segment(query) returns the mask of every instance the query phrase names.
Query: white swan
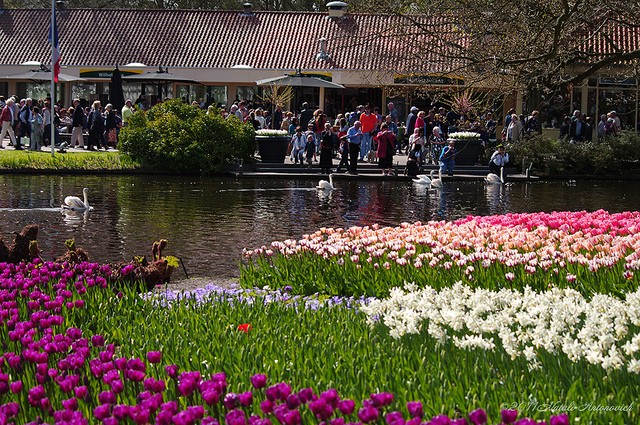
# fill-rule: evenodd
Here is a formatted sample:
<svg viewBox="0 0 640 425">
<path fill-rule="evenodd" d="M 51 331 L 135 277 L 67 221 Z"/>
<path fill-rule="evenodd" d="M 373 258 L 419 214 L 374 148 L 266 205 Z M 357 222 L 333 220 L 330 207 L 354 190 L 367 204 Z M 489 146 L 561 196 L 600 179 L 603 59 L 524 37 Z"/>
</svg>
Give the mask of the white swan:
<svg viewBox="0 0 640 425">
<path fill-rule="evenodd" d="M 431 170 L 430 177 L 431 175 L 431 187 L 434 188 L 442 188 L 443 186 L 441 171 L 442 170 L 438 169 L 438 178 L 434 178 L 435 170 Z"/>
<path fill-rule="evenodd" d="M 503 167 L 501 167 L 500 170 L 500 176 L 494 173 L 489 173 L 485 178 L 485 182 L 488 184 L 492 184 L 499 185 L 504 183 L 503 174 Z"/>
<path fill-rule="evenodd" d="M 414 183 L 424 185 L 431 185 L 432 180 L 431 179 L 430 177 L 424 174 L 420 174 L 416 176 L 417 178 L 412 180 Z"/>
<path fill-rule="evenodd" d="M 64 198 L 64 203 L 61 207 L 66 210 L 79 211 L 89 211 L 93 210 L 93 207 L 89 205 L 88 198 L 88 188 L 84 188 L 83 193 L 84 201 L 79 198 L 80 197 L 74 196 L 68 196 Z"/>
<path fill-rule="evenodd" d="M 333 179 L 332 174 L 329 174 L 329 181 L 324 180 L 320 180 L 317 187 L 316 188 L 320 190 L 326 190 L 330 191 L 335 190 L 335 188 L 333 184 Z"/>
</svg>

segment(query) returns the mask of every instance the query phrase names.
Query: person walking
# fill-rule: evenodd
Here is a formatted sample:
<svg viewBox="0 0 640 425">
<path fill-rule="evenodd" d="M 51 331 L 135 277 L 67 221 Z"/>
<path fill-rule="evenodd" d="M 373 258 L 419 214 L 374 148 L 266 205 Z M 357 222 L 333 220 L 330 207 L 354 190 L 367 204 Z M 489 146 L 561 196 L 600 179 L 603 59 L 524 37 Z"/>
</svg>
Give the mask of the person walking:
<svg viewBox="0 0 640 425">
<path fill-rule="evenodd" d="M 83 109 L 80 105 L 80 99 L 74 99 L 73 104 L 74 110 L 72 118 L 72 131 L 70 143 L 70 147 L 77 147 L 81 149 L 85 148 L 83 133 L 83 128 L 85 124 L 86 117 Z"/>
<path fill-rule="evenodd" d="M 349 160 L 350 164 L 349 169 L 349 174 L 357 175 L 357 164 L 361 146 L 364 135 L 361 129 L 362 125 L 360 121 L 355 121 L 352 127 L 349 128 L 347 132 L 347 136 L 349 143 Z"/>
<path fill-rule="evenodd" d="M 109 149 L 109 144 L 112 144 L 114 148 L 117 144 L 117 124 L 116 115 L 114 110 L 112 104 L 107 104 L 105 107 L 105 129 L 102 141 L 105 151 Z"/>
<path fill-rule="evenodd" d="M 27 98 L 24 103 L 19 112 L 20 128 L 20 134 L 18 138 L 15 146 L 15 150 L 22 150 L 22 144 L 21 139 L 25 136 L 29 142 L 31 138 L 31 126 L 32 114 L 31 110 L 32 100 L 31 98 Z M 27 143 L 27 147 L 28 145 L 31 143 Z"/>
<path fill-rule="evenodd" d="M 99 149 L 103 139 L 104 129 L 104 118 L 102 114 L 100 101 L 94 101 L 93 106 L 88 118 L 89 124 L 89 131 L 88 150 L 96 151 L 96 147 Z"/>
<path fill-rule="evenodd" d="M 44 121 L 43 117 L 40 113 L 40 109 L 38 107 L 34 107 L 32 112 L 31 127 L 32 131 L 29 150 L 34 151 L 40 151 L 42 146 L 43 141 L 44 125 Z"/>
<path fill-rule="evenodd" d="M 9 134 L 10 140 L 13 145 L 16 145 L 16 139 L 15 134 L 12 127 L 13 121 L 13 107 L 14 101 L 12 98 L 8 98 L 4 107 L 3 107 L 0 115 L 0 119 L 2 122 L 2 129 L 0 135 L 0 149 L 4 149 L 2 142 L 7 133 Z"/>
</svg>

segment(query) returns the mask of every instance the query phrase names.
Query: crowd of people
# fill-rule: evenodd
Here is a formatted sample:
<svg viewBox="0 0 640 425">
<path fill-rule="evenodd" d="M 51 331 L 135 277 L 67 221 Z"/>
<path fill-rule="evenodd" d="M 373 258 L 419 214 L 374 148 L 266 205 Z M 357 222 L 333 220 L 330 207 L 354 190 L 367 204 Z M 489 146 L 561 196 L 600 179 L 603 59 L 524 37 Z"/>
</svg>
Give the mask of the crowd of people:
<svg viewBox="0 0 640 425">
<path fill-rule="evenodd" d="M 224 113 L 228 119 L 232 117 L 252 124 L 255 129 L 275 129 L 286 130 L 290 136 L 289 158 L 292 163 L 310 167 L 319 158 L 319 166 L 322 172 L 329 172 L 333 168 L 332 158 L 338 158 L 339 162 L 335 172 L 346 172 L 356 175 L 358 162 L 376 162 L 384 175 L 393 175 L 393 155 L 407 155 L 407 174 L 414 175 L 423 165 L 431 163 L 440 166 L 443 172 L 452 174 L 455 155 L 454 143 L 447 142 L 447 135 L 461 127 L 478 133 L 486 145 L 495 140 L 497 123 L 490 111 L 481 117 L 465 117 L 442 108 L 423 111 L 413 106 L 404 121 L 392 102 L 387 103 L 384 115 L 378 106 L 358 105 L 353 112 L 338 115 L 333 119 L 329 118 L 322 109 L 311 109 L 306 101 L 298 114 L 286 112 L 279 105 L 272 113 L 260 107 L 253 109 L 248 101 L 239 101 L 232 104 Z"/>
<path fill-rule="evenodd" d="M 515 142 L 523 140 L 527 135 L 540 134 L 542 130 L 538 110 L 527 116 L 516 114 L 515 109 L 508 110 L 500 138 L 496 137 L 497 121 L 491 111 L 471 118 L 442 107 L 425 110 L 412 106 L 404 121 L 392 102 L 387 103 L 384 115 L 378 107 L 367 104 L 355 107 L 353 112 L 337 115 L 334 120 L 327 116 L 322 109 L 312 109 L 306 101 L 298 114 L 283 110 L 281 105 L 271 108 L 252 105 L 248 100 L 235 101 L 229 108 L 207 107 L 207 113 L 221 113 L 228 119 L 234 118 L 250 124 L 256 129 L 279 129 L 287 131 L 291 139 L 288 154 L 291 162 L 310 168 L 317 161 L 322 173 L 333 172 L 333 159 L 340 160 L 335 171 L 357 174 L 358 162 L 376 162 L 384 175 L 393 175 L 393 155 L 407 155 L 407 175 L 416 175 L 425 164 L 438 165 L 442 173 L 453 174 L 455 160 L 455 143 L 448 139 L 448 134 L 462 129 L 478 133 L 485 148 L 496 145 L 496 141 Z M 60 145 L 62 134 L 70 138 L 69 147 L 93 150 L 115 147 L 120 128 L 127 126 L 134 111 L 146 108 L 145 98 L 141 95 L 134 103 L 128 98 L 120 112 L 109 103 L 103 107 L 100 101 L 95 101 L 89 106 L 77 99 L 67 109 L 58 103 L 51 108 L 50 99 L 40 100 L 0 96 L 2 130 L 0 134 L 1 142 L 7 135 L 16 150 L 24 149 L 37 150 L 50 144 L 52 121 L 54 126 L 55 144 Z M 572 142 L 591 141 L 594 133 L 593 120 L 576 110 L 571 117 L 565 116 L 560 129 L 560 138 Z M 602 115 L 595 129 L 598 139 L 618 134 L 621 129 L 621 122 L 615 111 Z M 206 105 L 193 101 L 192 106 L 204 109 Z"/>
<path fill-rule="evenodd" d="M 44 146 L 50 146 L 51 140 L 51 128 L 52 122 L 54 127 L 54 145 L 62 146 L 62 135 L 70 135 L 69 147 L 91 150 L 105 149 L 116 147 L 119 128 L 126 126 L 135 109 L 132 101 L 128 99 L 120 112 L 110 104 L 102 105 L 100 101 L 95 101 L 89 106 L 83 107 L 80 99 L 75 99 L 70 107 L 66 108 L 59 103 L 54 104 L 52 110 L 50 98 L 37 100 L 27 98 L 19 99 L 15 96 L 8 97 L 0 96 L 0 103 L 2 127 L 0 135 L 0 141 L 4 142 L 5 136 L 9 137 L 8 145 L 17 150 L 28 150 L 39 151 Z M 4 149 L 4 145 L 0 142 L 0 149 Z"/>
</svg>

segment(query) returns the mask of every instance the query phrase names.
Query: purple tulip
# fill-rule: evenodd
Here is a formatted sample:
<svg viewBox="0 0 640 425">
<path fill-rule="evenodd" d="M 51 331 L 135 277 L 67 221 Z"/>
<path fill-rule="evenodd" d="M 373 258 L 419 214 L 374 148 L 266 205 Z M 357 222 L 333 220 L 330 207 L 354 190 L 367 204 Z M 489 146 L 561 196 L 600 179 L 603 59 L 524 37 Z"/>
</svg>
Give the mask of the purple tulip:
<svg viewBox="0 0 640 425">
<path fill-rule="evenodd" d="M 220 397 L 218 393 L 214 389 L 210 389 L 202 392 L 202 395 L 201 393 L 203 399 L 207 405 L 211 406 L 218 403 Z"/>
<path fill-rule="evenodd" d="M 453 425 L 467 425 L 467 420 L 464 418 L 459 418 L 457 419 L 451 420 L 450 424 Z"/>
<path fill-rule="evenodd" d="M 79 399 L 84 399 L 86 398 L 88 394 L 88 390 L 86 386 L 79 386 L 74 389 L 74 395 Z"/>
<path fill-rule="evenodd" d="M 147 359 L 150 363 L 157 364 L 155 363 L 160 363 L 162 358 L 162 353 L 159 351 L 151 351 L 147 353 Z"/>
<path fill-rule="evenodd" d="M 378 419 L 379 415 L 379 411 L 374 407 L 372 406 L 368 406 L 370 407 L 364 407 L 358 411 L 358 419 L 364 423 L 367 423 L 372 422 Z"/>
<path fill-rule="evenodd" d="M 320 398 L 326 399 L 324 400 L 335 409 L 337 406 L 340 399 L 339 395 L 336 389 L 330 389 L 320 394 Z"/>
<path fill-rule="evenodd" d="M 227 425 L 247 425 L 247 421 L 244 412 L 240 410 L 231 410 L 231 411 L 227 413 L 225 417 L 225 421 Z"/>
<path fill-rule="evenodd" d="M 407 409 L 409 414 L 411 418 L 422 418 L 424 414 L 423 406 L 421 402 L 419 401 L 413 401 L 407 403 Z"/>
<path fill-rule="evenodd" d="M 145 372 L 137 370 L 129 369 L 126 374 L 125 376 L 130 380 L 134 382 L 142 382 L 145 378 L 146 377 Z"/>
<path fill-rule="evenodd" d="M 238 394 L 238 400 L 241 406 L 246 407 L 250 407 L 253 402 L 253 396 L 252 392 L 248 391 L 243 393 Z"/>
<path fill-rule="evenodd" d="M 10 391 L 14 394 L 16 394 L 22 391 L 23 387 L 23 385 L 22 381 L 18 380 L 13 382 L 9 385 Z"/>
<path fill-rule="evenodd" d="M 121 405 L 117 405 L 113 406 L 113 410 L 112 412 L 114 417 L 119 420 L 124 420 L 129 417 L 131 409 L 131 407 L 127 405 L 125 405 L 119 404 Z"/>
<path fill-rule="evenodd" d="M 487 415 L 485 411 L 483 409 L 479 408 L 469 413 L 469 418 L 474 425 L 485 425 L 487 422 Z"/>
<path fill-rule="evenodd" d="M 229 393 L 225 395 L 223 402 L 224 406 L 229 410 L 235 409 L 235 408 L 239 406 L 239 399 L 237 394 L 233 393 Z"/>
<path fill-rule="evenodd" d="M 286 416 L 286 415 L 289 411 L 289 410 L 285 404 L 279 404 L 274 407 L 273 414 L 278 421 L 282 424 L 284 424 Z"/>
<path fill-rule="evenodd" d="M 551 416 L 550 421 L 550 425 L 569 425 L 570 421 L 569 422 L 569 417 L 567 413 L 563 413 L 555 416 Z"/>
<path fill-rule="evenodd" d="M 108 417 L 110 416 L 110 405 L 106 404 L 101 404 L 103 405 L 96 406 L 93 410 L 93 414 L 95 418 L 99 420 L 103 420 Z"/>
<path fill-rule="evenodd" d="M 431 425 L 449 425 L 451 424 L 451 420 L 448 416 L 444 415 L 438 415 L 434 417 L 433 417 L 430 422 Z"/>
<path fill-rule="evenodd" d="M 405 420 L 401 412 L 397 411 L 395 411 L 388 413 L 385 417 L 386 423 L 389 425 L 405 425 Z"/>
<path fill-rule="evenodd" d="M 266 387 L 267 381 L 267 376 L 263 374 L 256 374 L 251 377 L 251 383 L 254 388 L 259 389 Z"/>
<path fill-rule="evenodd" d="M 116 400 L 116 395 L 111 391 L 102 391 L 98 396 L 98 401 L 102 404 L 115 404 Z"/>
<path fill-rule="evenodd" d="M 341 414 L 346 416 L 350 415 L 354 412 L 355 408 L 355 401 L 351 400 L 346 399 L 348 400 L 343 400 L 338 403 L 338 409 L 341 413 Z"/>
<path fill-rule="evenodd" d="M 372 402 L 374 407 L 384 407 L 389 405 L 393 402 L 393 398 L 394 398 L 393 394 L 386 392 L 382 392 L 384 393 L 372 394 L 370 395 L 370 399 Z"/>
<path fill-rule="evenodd" d="M 266 415 L 272 413 L 275 406 L 275 403 L 271 400 L 266 400 L 260 403 L 260 408 L 262 412 Z"/>
<path fill-rule="evenodd" d="M 312 400 L 314 395 L 313 390 L 310 388 L 302 388 L 298 393 L 298 397 L 301 403 L 304 404 Z"/>
<path fill-rule="evenodd" d="M 77 410 L 78 408 L 78 402 L 76 398 L 72 396 L 72 398 L 64 400 L 63 399 L 61 403 L 65 410 Z"/>
<path fill-rule="evenodd" d="M 111 389 L 114 393 L 119 394 L 123 392 L 124 390 L 124 385 L 121 379 L 114 379 L 110 384 Z"/>
<path fill-rule="evenodd" d="M 329 425 L 345 425 L 345 419 L 341 417 L 333 419 L 329 423 Z"/>
<path fill-rule="evenodd" d="M 288 411 L 285 415 L 284 421 L 284 425 L 301 425 L 302 421 L 300 413 L 300 411 L 296 410 L 290 410 L 292 411 Z"/>
<path fill-rule="evenodd" d="M 169 365 L 165 366 L 165 371 L 169 377 L 174 378 L 176 378 L 178 375 L 178 369 L 177 365 L 173 364 L 171 365 Z"/>
<path fill-rule="evenodd" d="M 508 409 L 505 409 L 501 410 L 501 416 L 502 422 L 506 425 L 514 423 L 517 418 L 518 414 L 518 410 Z"/>
<path fill-rule="evenodd" d="M 149 410 L 144 408 L 138 408 L 138 406 L 132 406 L 130 410 L 130 415 L 134 422 L 138 425 L 144 425 L 148 424 L 149 420 L 150 414 Z"/>
</svg>

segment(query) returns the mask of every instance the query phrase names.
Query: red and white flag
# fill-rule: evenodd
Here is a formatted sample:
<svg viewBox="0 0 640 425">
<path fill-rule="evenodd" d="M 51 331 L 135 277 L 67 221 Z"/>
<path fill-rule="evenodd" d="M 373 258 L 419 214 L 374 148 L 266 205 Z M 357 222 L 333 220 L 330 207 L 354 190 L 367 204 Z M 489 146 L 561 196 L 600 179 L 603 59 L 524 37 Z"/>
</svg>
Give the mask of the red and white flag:
<svg viewBox="0 0 640 425">
<path fill-rule="evenodd" d="M 55 15 L 54 13 L 53 19 L 53 23 L 52 27 L 49 32 L 48 37 L 48 42 L 53 44 L 52 56 L 53 70 L 54 82 L 58 82 L 58 78 L 60 71 L 60 64 L 61 54 L 59 44 L 57 24 Z"/>
</svg>

